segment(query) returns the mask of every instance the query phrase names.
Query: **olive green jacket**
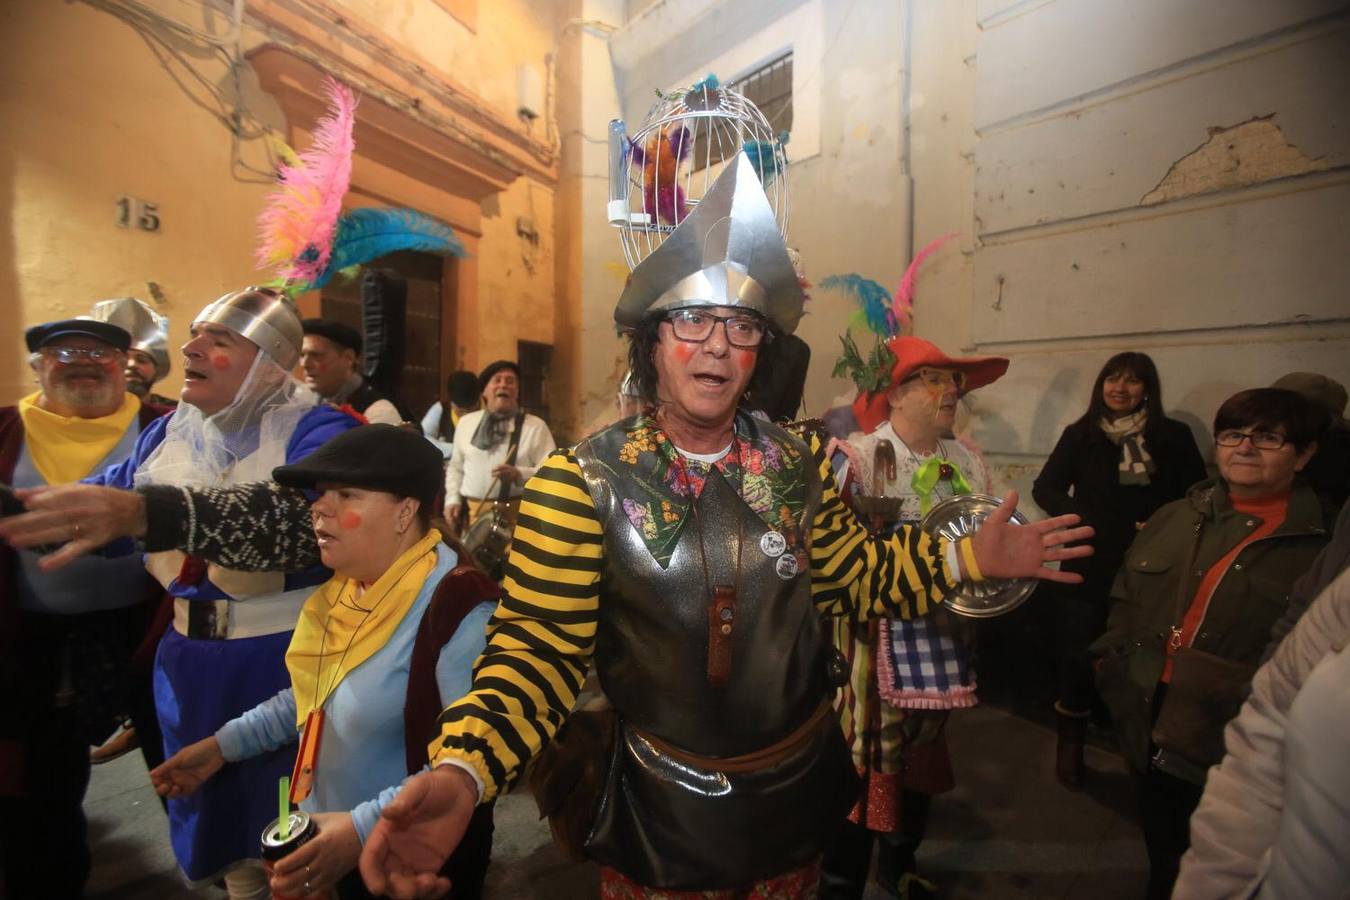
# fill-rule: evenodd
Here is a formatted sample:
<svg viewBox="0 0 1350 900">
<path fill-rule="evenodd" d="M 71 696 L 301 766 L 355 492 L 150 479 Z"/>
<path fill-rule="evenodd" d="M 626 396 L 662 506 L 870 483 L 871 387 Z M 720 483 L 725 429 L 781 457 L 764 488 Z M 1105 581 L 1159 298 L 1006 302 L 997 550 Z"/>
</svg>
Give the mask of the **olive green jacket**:
<svg viewBox="0 0 1350 900">
<path fill-rule="evenodd" d="M 1111 592 L 1111 607 L 1106 631 L 1088 650 L 1098 660 L 1097 687 L 1111 713 L 1124 757 L 1138 771 L 1147 771 L 1150 755 L 1150 736 L 1156 715 L 1154 699 L 1166 659 L 1166 645 L 1174 625 L 1178 626 L 1205 573 L 1262 523 L 1260 519 L 1237 512 L 1229 501 L 1226 483 L 1219 477 L 1194 485 L 1182 499 L 1163 506 L 1151 517 L 1130 546 Z M 1312 490 L 1296 479 L 1284 523 L 1270 535 L 1245 547 L 1221 577 L 1193 642 L 1194 648 L 1240 663 L 1256 665 L 1271 637 L 1272 627 L 1287 609 L 1290 586 L 1306 571 L 1328 539 L 1323 508 Z"/>
</svg>

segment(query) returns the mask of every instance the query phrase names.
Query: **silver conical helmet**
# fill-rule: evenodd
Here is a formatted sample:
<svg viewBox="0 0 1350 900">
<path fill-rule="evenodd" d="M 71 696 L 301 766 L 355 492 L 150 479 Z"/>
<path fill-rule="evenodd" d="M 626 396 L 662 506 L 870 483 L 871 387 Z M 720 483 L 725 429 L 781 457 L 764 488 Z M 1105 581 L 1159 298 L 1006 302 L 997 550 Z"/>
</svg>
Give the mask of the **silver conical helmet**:
<svg viewBox="0 0 1350 900">
<path fill-rule="evenodd" d="M 652 313 L 694 306 L 720 306 L 743 307 L 761 313 L 786 334 L 794 332 L 802 315 L 805 297 L 777 225 L 775 215 L 749 157 L 743 151 L 733 159 L 686 218 L 682 220 L 665 241 L 635 267 L 615 308 L 615 320 L 621 329 L 632 329 Z"/>
<path fill-rule="evenodd" d="M 210 304 L 194 319 L 194 323 L 211 322 L 231 329 L 254 343 L 275 362 L 289 372 L 299 361 L 303 336 L 301 319 L 293 303 L 285 293 L 272 288 L 251 286 L 241 290 L 227 293 Z"/>
<path fill-rule="evenodd" d="M 164 378 L 171 367 L 168 351 L 168 318 L 156 312 L 145 302 L 133 297 L 125 297 L 101 301 L 94 304 L 91 310 L 91 317 L 120 327 L 131 335 L 131 349 L 139 350 L 150 355 L 154 361 L 157 380 Z"/>
</svg>

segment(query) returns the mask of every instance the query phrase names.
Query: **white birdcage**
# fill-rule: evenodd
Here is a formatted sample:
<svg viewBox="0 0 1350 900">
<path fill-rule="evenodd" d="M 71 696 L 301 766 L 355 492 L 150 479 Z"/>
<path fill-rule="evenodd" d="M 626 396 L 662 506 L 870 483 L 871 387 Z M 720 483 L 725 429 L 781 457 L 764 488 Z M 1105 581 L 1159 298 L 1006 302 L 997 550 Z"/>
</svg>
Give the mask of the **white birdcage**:
<svg viewBox="0 0 1350 900">
<path fill-rule="evenodd" d="M 662 94 L 630 139 L 621 119 L 610 122 L 610 181 L 609 222 L 619 229 L 626 260 L 631 270 L 658 248 L 696 206 L 729 161 L 744 149 L 760 178 L 775 215 L 780 234 L 786 239 L 789 210 L 785 151 L 762 112 L 739 92 L 719 85 L 710 77 L 692 87 Z"/>
</svg>

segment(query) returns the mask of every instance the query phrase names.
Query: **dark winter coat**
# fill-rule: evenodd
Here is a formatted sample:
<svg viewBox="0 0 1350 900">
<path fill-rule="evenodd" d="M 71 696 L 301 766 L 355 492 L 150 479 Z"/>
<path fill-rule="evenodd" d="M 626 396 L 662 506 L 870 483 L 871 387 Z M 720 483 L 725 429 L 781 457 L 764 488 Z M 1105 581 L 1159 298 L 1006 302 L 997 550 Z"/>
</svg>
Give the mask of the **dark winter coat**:
<svg viewBox="0 0 1350 900">
<path fill-rule="evenodd" d="M 1154 698 L 1166 661 L 1166 643 L 1174 625 L 1180 625 L 1178 596 L 1184 596 L 1188 606 L 1204 574 L 1261 524 L 1259 519 L 1234 510 L 1223 479 L 1211 479 L 1194 486 L 1183 499 L 1164 506 L 1148 522 L 1131 545 L 1111 591 L 1111 607 L 1106 631 L 1089 649 L 1090 656 L 1100 659 L 1096 685 L 1111 713 L 1125 758 L 1137 771 L 1147 770 Z M 1217 584 L 1192 646 L 1234 662 L 1255 666 L 1260 660 L 1274 625 L 1287 610 L 1292 584 L 1307 570 L 1328 540 L 1323 507 L 1314 492 L 1300 480 L 1296 480 L 1284 521 L 1271 535 L 1250 544 L 1234 559 Z"/>
<path fill-rule="evenodd" d="M 1189 427 L 1175 419 L 1165 418 L 1146 427 L 1145 445 L 1156 466 L 1148 485 L 1123 485 L 1119 483 L 1120 450 L 1095 423 L 1076 422 L 1066 428 L 1033 485 L 1032 495 L 1037 504 L 1051 516 L 1075 513 L 1095 529 L 1093 556 L 1064 563 L 1062 568 L 1084 575 L 1085 582 L 1074 592 L 1089 600 L 1104 601 L 1125 553 L 1136 532 L 1136 523 L 1146 522 L 1162 505 L 1182 498 L 1189 487 L 1207 477 L 1204 463 Z"/>
</svg>

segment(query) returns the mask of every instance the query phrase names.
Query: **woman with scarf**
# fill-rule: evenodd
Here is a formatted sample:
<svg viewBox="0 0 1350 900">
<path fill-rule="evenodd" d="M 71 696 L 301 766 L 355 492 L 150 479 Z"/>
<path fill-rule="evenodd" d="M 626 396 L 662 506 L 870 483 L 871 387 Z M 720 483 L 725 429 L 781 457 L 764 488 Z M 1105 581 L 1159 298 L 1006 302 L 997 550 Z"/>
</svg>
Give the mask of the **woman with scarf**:
<svg viewBox="0 0 1350 900">
<path fill-rule="evenodd" d="M 326 895 L 334 889 L 342 900 L 369 897 L 354 870 L 365 838 L 411 768 L 421 769 L 440 708 L 469 690 L 472 664 L 484 647 L 486 625 L 496 600 L 496 586 L 477 570 L 458 566 L 458 555 L 429 524 L 443 473 L 441 453 L 418 434 L 388 425 L 371 425 L 337 436 L 301 463 L 276 468 L 273 475 L 280 484 L 318 493 L 310 510 L 322 560 L 335 576 L 306 600 L 285 656 L 290 686 L 179 752 L 150 774 L 158 793 L 168 797 L 189 796 L 223 768 L 273 752 L 301 758 L 296 773 L 312 770 L 311 780 L 298 776 L 291 793 L 318 826 L 318 836 L 277 864 L 270 887 L 278 895 Z M 491 845 L 491 809 L 485 805 L 471 828 L 475 838 L 461 845 L 450 873 L 456 899 L 479 895 Z"/>
<path fill-rule="evenodd" d="M 1080 789 L 1084 774 L 1083 751 L 1086 725 L 1094 706 L 1095 692 L 1085 650 L 1105 629 L 1111 584 L 1136 531 L 1159 507 L 1182 497 L 1190 486 L 1206 477 L 1205 465 L 1189 427 L 1163 414 L 1160 380 L 1153 359 L 1141 352 L 1122 352 L 1110 358 L 1096 377 L 1086 414 L 1066 428 L 1035 482 L 1032 494 L 1037 504 L 1049 515 L 1075 513 L 1096 530 L 1095 556 L 1066 562 L 1062 568 L 1083 574 L 1083 584 L 1055 587 L 1058 698 L 1055 707 L 1058 723 L 1056 776 L 1067 788 Z"/>
</svg>

